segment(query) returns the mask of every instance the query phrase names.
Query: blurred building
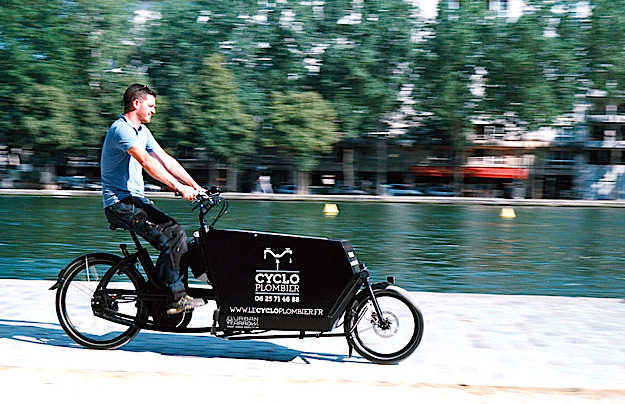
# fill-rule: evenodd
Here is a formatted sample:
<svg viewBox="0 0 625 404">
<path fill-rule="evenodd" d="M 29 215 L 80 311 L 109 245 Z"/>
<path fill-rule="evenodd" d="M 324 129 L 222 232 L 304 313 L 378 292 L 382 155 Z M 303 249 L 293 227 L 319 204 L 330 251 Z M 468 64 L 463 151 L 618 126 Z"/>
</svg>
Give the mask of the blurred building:
<svg viewBox="0 0 625 404">
<path fill-rule="evenodd" d="M 625 198 L 625 104 L 617 105 L 606 101 L 605 94 L 595 93 L 589 97 L 592 101 L 592 106 L 587 115 L 588 136 L 579 157 L 582 161 L 579 177 L 582 198 L 589 199 L 620 199 Z"/>
<path fill-rule="evenodd" d="M 488 5 L 489 10 L 496 12 L 501 16 L 513 19 L 518 18 L 522 13 L 526 2 L 523 0 L 484 0 Z M 412 0 L 412 3 L 416 5 L 419 9 L 422 17 L 428 19 L 432 19 L 436 18 L 438 5 L 439 2 L 446 2 L 447 7 L 450 9 L 458 9 L 460 6 L 461 0 Z"/>
</svg>

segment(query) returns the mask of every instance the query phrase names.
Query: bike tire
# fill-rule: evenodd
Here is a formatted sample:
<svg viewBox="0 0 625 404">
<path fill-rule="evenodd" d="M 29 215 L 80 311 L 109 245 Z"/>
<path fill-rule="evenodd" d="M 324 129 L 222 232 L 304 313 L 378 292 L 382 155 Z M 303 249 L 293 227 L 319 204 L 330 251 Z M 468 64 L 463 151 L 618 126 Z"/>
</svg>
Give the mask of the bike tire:
<svg viewBox="0 0 625 404">
<path fill-rule="evenodd" d="M 422 314 L 408 293 L 400 288 L 392 286 L 384 289 L 374 290 L 374 295 L 387 322 L 386 328 L 379 322 L 372 302 L 369 296 L 364 293 L 360 299 L 356 299 L 346 314 L 344 328 L 349 344 L 364 358 L 372 362 L 382 364 L 390 364 L 400 362 L 412 354 L 419 345 L 422 338 L 424 325 Z"/>
<path fill-rule="evenodd" d="M 61 275 L 56 296 L 56 311 L 61 326 L 71 339 L 85 347 L 95 349 L 116 349 L 128 343 L 141 330 L 137 327 L 115 323 L 96 316 L 94 309 L 95 305 L 94 295 L 102 279 L 112 267 L 118 264 L 122 258 L 113 254 L 103 253 L 95 253 L 85 255 L 71 263 Z M 134 270 L 121 268 L 110 275 L 105 283 L 115 282 L 116 286 L 135 293 L 141 291 L 144 280 L 138 272 Z M 139 299 L 132 302 L 122 303 L 111 302 L 110 307 L 126 314 L 137 317 L 142 316 L 145 311 L 143 303 Z"/>
</svg>

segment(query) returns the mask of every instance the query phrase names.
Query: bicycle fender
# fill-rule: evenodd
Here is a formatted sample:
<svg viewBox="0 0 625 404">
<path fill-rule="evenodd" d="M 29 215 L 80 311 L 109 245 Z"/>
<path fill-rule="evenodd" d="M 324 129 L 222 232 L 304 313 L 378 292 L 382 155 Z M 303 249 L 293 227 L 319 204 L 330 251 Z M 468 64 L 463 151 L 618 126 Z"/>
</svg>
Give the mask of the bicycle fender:
<svg viewBox="0 0 625 404">
<path fill-rule="evenodd" d="M 97 252 L 95 253 L 88 253 L 83 255 L 76 258 L 65 267 L 60 270 L 57 276 L 57 280 L 53 286 L 48 289 L 50 290 L 54 290 L 58 288 L 65 278 L 65 274 L 69 268 L 71 268 L 75 265 L 80 262 L 87 261 L 92 258 L 99 257 L 104 257 L 113 259 L 117 260 L 121 260 L 123 258 L 114 254 L 102 252 Z"/>
<path fill-rule="evenodd" d="M 418 303 L 417 301 L 411 293 L 400 287 L 393 285 L 391 285 L 387 288 L 390 289 L 395 290 L 397 293 L 401 295 L 409 301 L 416 307 L 418 308 Z"/>
<path fill-rule="evenodd" d="M 418 308 L 418 303 L 411 294 L 404 289 L 395 285 L 391 284 L 387 282 L 379 282 L 381 283 L 372 284 L 371 286 L 373 291 L 385 289 L 390 289 L 395 291 L 399 294 L 403 296 L 410 301 Z M 370 297 L 368 292 L 365 288 L 356 294 L 352 299 L 347 307 L 350 308 L 354 307 L 358 302 L 369 299 Z"/>
</svg>

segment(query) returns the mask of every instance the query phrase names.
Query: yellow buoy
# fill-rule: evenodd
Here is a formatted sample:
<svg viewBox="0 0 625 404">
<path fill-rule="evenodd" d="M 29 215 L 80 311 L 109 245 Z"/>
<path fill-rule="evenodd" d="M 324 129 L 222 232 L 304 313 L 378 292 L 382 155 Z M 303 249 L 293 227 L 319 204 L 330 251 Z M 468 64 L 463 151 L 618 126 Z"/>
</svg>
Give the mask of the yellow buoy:
<svg viewBox="0 0 625 404">
<path fill-rule="evenodd" d="M 500 217 L 502 218 L 511 219 L 517 217 L 513 208 L 502 208 L 500 212 Z"/>
<path fill-rule="evenodd" d="M 338 208 L 336 204 L 325 204 L 323 209 L 323 213 L 326 215 L 332 215 L 330 216 L 338 215 L 339 211 Z"/>
</svg>

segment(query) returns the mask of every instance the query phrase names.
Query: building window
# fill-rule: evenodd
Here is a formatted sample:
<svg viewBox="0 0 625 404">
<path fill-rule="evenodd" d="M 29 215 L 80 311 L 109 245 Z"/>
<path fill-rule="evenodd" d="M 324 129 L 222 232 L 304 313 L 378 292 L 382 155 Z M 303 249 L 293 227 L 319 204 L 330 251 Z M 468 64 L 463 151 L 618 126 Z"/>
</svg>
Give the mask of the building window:
<svg viewBox="0 0 625 404">
<path fill-rule="evenodd" d="M 488 7 L 490 11 L 496 11 L 494 12 L 504 13 L 508 11 L 508 0 L 488 0 Z"/>
<path fill-rule="evenodd" d="M 604 139 L 604 128 L 602 125 L 596 124 L 591 123 L 589 127 L 589 140 L 591 140 L 598 141 L 596 140 L 603 141 Z"/>
<path fill-rule="evenodd" d="M 573 151 L 563 150 L 561 151 L 555 150 L 548 152 L 547 164 L 550 166 L 569 166 L 574 165 L 575 161 L 575 157 Z"/>
<path fill-rule="evenodd" d="M 496 12 L 505 14 L 508 10 L 509 5 L 507 0 L 486 0 L 488 10 Z M 460 10 L 460 0 L 447 0 L 447 6 L 448 10 Z"/>
<path fill-rule="evenodd" d="M 597 149 L 593 149 L 589 151 L 588 159 L 588 163 L 592 165 L 611 165 L 611 155 L 610 150 Z"/>
<path fill-rule="evenodd" d="M 617 131 L 614 129 L 608 129 L 604 130 L 604 141 L 614 141 L 618 139 L 616 139 Z"/>
<path fill-rule="evenodd" d="M 487 139 L 492 140 L 503 140 L 505 132 L 505 128 L 503 126 L 499 125 L 486 125 L 484 128 L 484 133 Z"/>
</svg>

